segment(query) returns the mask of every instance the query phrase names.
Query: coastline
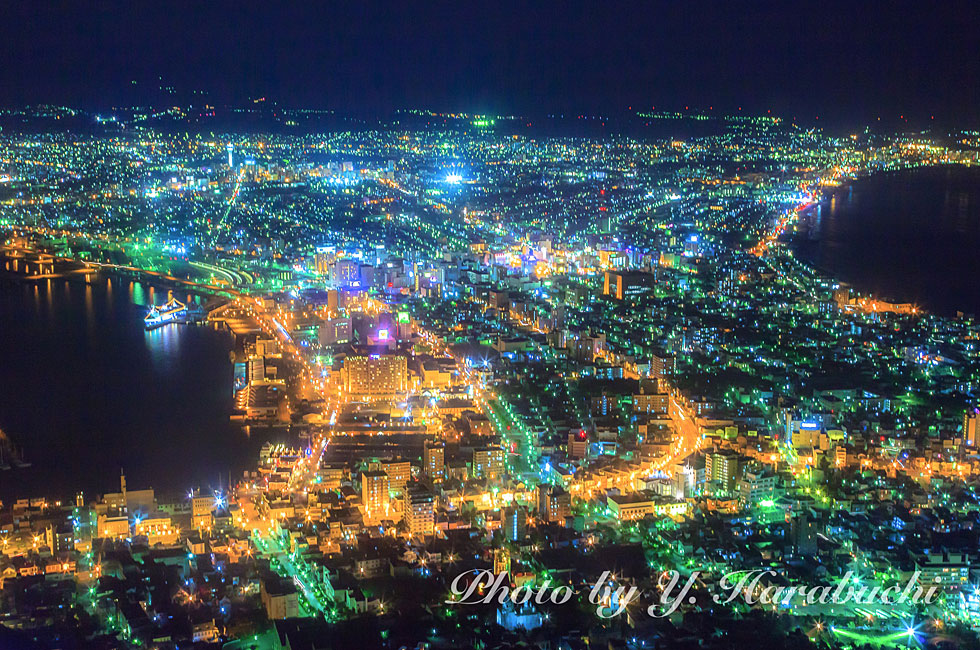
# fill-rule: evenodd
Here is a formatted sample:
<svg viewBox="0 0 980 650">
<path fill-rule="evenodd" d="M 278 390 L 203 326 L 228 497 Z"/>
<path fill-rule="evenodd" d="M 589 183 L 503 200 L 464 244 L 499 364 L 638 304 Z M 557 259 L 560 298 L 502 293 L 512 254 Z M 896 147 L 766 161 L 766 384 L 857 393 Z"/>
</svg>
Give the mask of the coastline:
<svg viewBox="0 0 980 650">
<path fill-rule="evenodd" d="M 825 236 L 811 237 L 810 232 L 817 224 L 809 224 L 802 232 L 798 229 L 786 235 L 782 239 L 797 261 L 811 269 L 815 275 L 833 280 L 874 301 L 917 305 L 917 313 L 953 317 L 974 313 L 978 310 L 969 304 L 969 299 L 959 301 L 959 305 L 952 304 L 954 300 L 950 299 L 945 307 L 921 306 L 927 297 L 937 295 L 919 284 L 918 290 L 909 288 L 913 283 L 900 283 L 896 280 L 898 287 L 885 290 L 871 285 L 881 282 L 881 277 L 876 278 L 868 276 L 874 268 L 864 268 L 864 277 L 857 277 L 861 269 L 847 269 L 838 262 L 821 258 L 822 248 L 825 244 Z M 832 202 L 857 190 L 869 182 L 887 182 L 908 174 L 937 172 L 948 170 L 978 170 L 977 166 L 956 162 L 913 166 L 885 170 L 848 179 L 837 186 L 821 188 L 816 200 L 801 210 L 801 216 L 813 220 L 817 219 L 817 213 L 831 210 Z M 885 209 L 879 206 L 861 217 L 867 220 L 880 220 Z M 857 246 L 851 242 L 831 242 L 835 246 Z M 971 192 L 980 195 L 980 184 L 971 187 Z M 897 253 L 907 253 L 907 249 L 898 249 Z M 894 272 L 904 271 L 904 267 Z M 937 254 L 936 259 L 943 258 Z"/>
</svg>

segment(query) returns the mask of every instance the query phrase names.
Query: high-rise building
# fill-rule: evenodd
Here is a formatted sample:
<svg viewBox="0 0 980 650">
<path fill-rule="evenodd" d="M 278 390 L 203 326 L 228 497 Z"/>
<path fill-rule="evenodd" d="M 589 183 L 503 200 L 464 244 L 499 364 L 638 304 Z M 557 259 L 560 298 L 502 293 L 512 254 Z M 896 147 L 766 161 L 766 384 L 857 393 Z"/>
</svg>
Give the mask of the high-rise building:
<svg viewBox="0 0 980 650">
<path fill-rule="evenodd" d="M 527 511 L 525 507 L 515 505 L 507 508 L 502 512 L 504 537 L 510 541 L 522 541 L 526 535 L 527 531 Z"/>
<path fill-rule="evenodd" d="M 963 425 L 962 444 L 967 447 L 977 447 L 977 443 L 978 423 L 980 423 L 980 409 L 970 409 L 964 414 Z"/>
<path fill-rule="evenodd" d="M 914 556 L 914 570 L 919 573 L 918 586 L 926 588 L 936 586 L 944 592 L 956 592 L 969 586 L 972 565 L 970 553 L 952 552 L 944 550 L 933 552 L 928 551 Z"/>
<path fill-rule="evenodd" d="M 375 270 L 374 266 L 366 264 L 360 264 L 358 270 L 358 286 L 367 289 L 374 286 L 375 274 Z"/>
<path fill-rule="evenodd" d="M 676 359 L 673 355 L 663 351 L 656 351 L 651 356 L 651 373 L 654 378 L 661 379 L 666 379 L 671 377 L 675 374 L 676 368 Z"/>
<path fill-rule="evenodd" d="M 227 161 L 229 168 L 234 168 L 233 156 L 234 146 L 231 142 L 226 145 L 227 153 Z"/>
<path fill-rule="evenodd" d="M 742 504 L 749 507 L 758 506 L 763 502 L 774 498 L 776 479 L 775 475 L 765 467 L 759 465 L 758 467 L 746 468 L 739 483 L 739 497 Z"/>
<path fill-rule="evenodd" d="M 699 486 L 697 464 L 698 459 L 703 461 L 703 457 L 697 456 L 674 464 L 672 471 L 672 478 L 674 485 L 673 491 L 676 498 L 681 499 L 694 496 L 696 491 Z M 703 463 L 702 461 L 701 474 L 702 481 L 704 473 Z"/>
<path fill-rule="evenodd" d="M 398 496 L 402 495 L 412 475 L 411 464 L 408 460 L 394 459 L 389 458 L 372 461 L 368 463 L 368 471 L 382 471 L 388 476 L 388 490 L 394 496 Z"/>
<path fill-rule="evenodd" d="M 350 396 L 367 399 L 392 398 L 407 391 L 408 385 L 407 359 L 399 355 L 374 355 L 370 356 L 352 356 L 347 358 L 344 364 L 345 390 Z"/>
<path fill-rule="evenodd" d="M 539 519 L 548 522 L 564 524 L 565 517 L 571 514 L 571 495 L 563 489 L 547 484 L 540 484 L 537 489 L 537 506 Z"/>
<path fill-rule="evenodd" d="M 366 519 L 376 519 L 384 517 L 389 511 L 390 507 L 389 498 L 389 482 L 388 475 L 382 471 L 364 471 L 361 477 L 361 499 Z"/>
<path fill-rule="evenodd" d="M 817 535 L 819 531 L 818 522 L 808 514 L 805 513 L 793 519 L 791 527 L 792 531 L 794 548 L 797 555 L 804 556 L 815 556 L 818 550 L 817 545 Z"/>
<path fill-rule="evenodd" d="M 432 480 L 437 481 L 441 480 L 445 478 L 445 444 L 437 441 L 426 441 L 424 445 L 423 458 L 423 466 L 425 475 Z"/>
<path fill-rule="evenodd" d="M 477 479 L 483 479 L 494 480 L 503 476 L 505 469 L 505 452 L 499 445 L 485 448 L 474 450 L 473 457 L 473 477 Z"/>
<path fill-rule="evenodd" d="M 727 493 L 734 492 L 739 473 L 739 457 L 737 453 L 729 448 L 716 451 L 706 454 L 706 469 L 707 479 L 715 488 Z"/>
<path fill-rule="evenodd" d="M 331 266 L 333 262 L 335 254 L 329 247 L 317 247 L 314 256 L 314 268 L 317 275 L 325 276 L 329 274 Z"/>
<path fill-rule="evenodd" d="M 319 341 L 322 346 L 331 346 L 349 342 L 352 337 L 352 319 L 344 317 L 326 319 L 319 327 Z"/>
<path fill-rule="evenodd" d="M 434 524 L 435 520 L 434 513 L 434 495 L 422 486 L 412 485 L 405 490 L 405 516 L 409 531 L 412 535 L 423 536 L 432 535 L 435 529 Z"/>
<path fill-rule="evenodd" d="M 334 266 L 334 281 L 337 286 L 344 288 L 351 288 L 360 287 L 361 283 L 360 270 L 360 264 L 356 260 L 348 259 L 339 259 Z"/>
</svg>

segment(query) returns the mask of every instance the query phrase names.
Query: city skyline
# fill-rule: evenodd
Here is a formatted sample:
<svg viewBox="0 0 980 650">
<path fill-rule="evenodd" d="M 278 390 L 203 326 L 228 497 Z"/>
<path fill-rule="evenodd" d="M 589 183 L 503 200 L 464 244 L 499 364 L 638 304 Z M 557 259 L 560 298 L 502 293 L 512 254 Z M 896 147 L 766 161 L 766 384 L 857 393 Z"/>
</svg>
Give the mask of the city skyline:
<svg viewBox="0 0 980 650">
<path fill-rule="evenodd" d="M 980 11 L 972 5 L 744 3 L 390 4 L 110 3 L 16 6 L 0 20 L 0 548 L 0 650 L 514 650 L 943 649 L 980 649 L 980 54 Z"/>
<path fill-rule="evenodd" d="M 502 114 L 560 112 L 615 115 L 632 109 L 701 110 L 768 112 L 810 123 L 818 118 L 850 128 L 885 118 L 973 126 L 980 84 L 976 33 L 980 14 L 973 4 L 956 2 L 930 8 L 915 2 L 889 6 L 888 12 L 866 3 L 716 5 L 701 13 L 678 4 L 565 4 L 560 11 L 545 5 L 434 4 L 422 7 L 363 3 L 330 7 L 309 5 L 275 6 L 241 3 L 131 5 L 127 3 L 50 7 L 12 6 L 2 27 L 5 68 L 0 74 L 6 108 L 33 103 L 60 103 L 104 111 L 119 105 L 242 105 L 263 96 L 286 107 L 382 113 L 419 106 L 438 111 Z"/>
</svg>

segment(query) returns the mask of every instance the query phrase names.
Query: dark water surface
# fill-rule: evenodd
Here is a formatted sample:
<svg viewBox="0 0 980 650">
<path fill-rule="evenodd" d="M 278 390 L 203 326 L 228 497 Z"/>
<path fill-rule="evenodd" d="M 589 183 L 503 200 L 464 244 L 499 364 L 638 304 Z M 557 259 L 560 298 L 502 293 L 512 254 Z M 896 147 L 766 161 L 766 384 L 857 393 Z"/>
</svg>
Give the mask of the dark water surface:
<svg viewBox="0 0 980 650">
<path fill-rule="evenodd" d="M 812 211 L 809 218 L 811 231 L 797 249 L 800 256 L 861 291 L 916 304 L 936 313 L 951 315 L 958 311 L 980 315 L 980 167 L 940 166 L 875 175 L 839 189 Z"/>
<path fill-rule="evenodd" d="M 229 420 L 232 398 L 231 336 L 202 326 L 171 324 L 147 333 L 141 324 L 147 305 L 166 302 L 167 291 L 117 277 L 97 277 L 89 285 L 80 279 L 54 279 L 30 282 L 5 276 L 0 262 L 0 425 L 31 467 L 0 470 L 0 499 L 35 496 L 71 497 L 80 489 L 87 495 L 118 490 L 120 469 L 125 469 L 129 489 L 151 487 L 166 493 L 184 492 L 193 486 L 216 487 L 241 476 L 241 470 L 254 464 L 261 441 L 250 438 Z"/>
</svg>

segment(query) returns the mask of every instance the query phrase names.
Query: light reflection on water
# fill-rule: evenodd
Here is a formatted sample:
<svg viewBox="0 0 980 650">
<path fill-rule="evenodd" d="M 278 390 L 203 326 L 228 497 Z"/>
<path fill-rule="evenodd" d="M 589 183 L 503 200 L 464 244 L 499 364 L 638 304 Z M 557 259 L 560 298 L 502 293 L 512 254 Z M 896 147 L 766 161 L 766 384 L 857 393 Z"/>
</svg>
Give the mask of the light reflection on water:
<svg viewBox="0 0 980 650">
<path fill-rule="evenodd" d="M 171 323 L 144 332 L 146 344 L 154 362 L 170 372 L 174 369 L 174 360 L 180 351 L 181 340 L 180 329 L 182 325 Z"/>
</svg>

